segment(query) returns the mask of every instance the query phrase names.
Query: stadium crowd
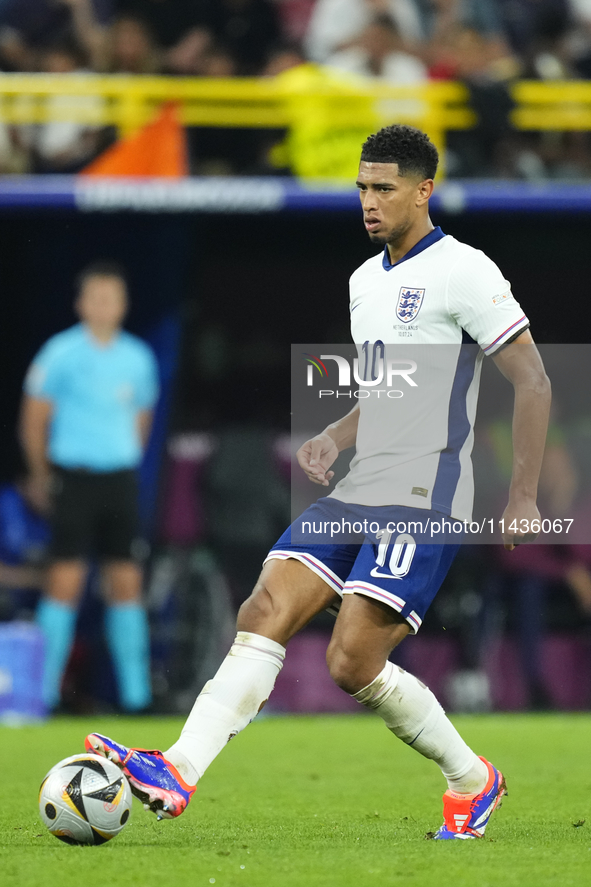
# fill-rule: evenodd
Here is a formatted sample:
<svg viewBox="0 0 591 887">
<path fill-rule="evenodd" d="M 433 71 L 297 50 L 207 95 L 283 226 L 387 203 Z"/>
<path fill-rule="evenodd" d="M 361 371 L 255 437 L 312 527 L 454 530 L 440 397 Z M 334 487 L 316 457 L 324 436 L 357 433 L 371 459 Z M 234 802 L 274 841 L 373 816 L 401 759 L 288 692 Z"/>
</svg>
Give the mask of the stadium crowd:
<svg viewBox="0 0 591 887">
<path fill-rule="evenodd" d="M 449 175 L 497 175 L 530 178 L 591 176 L 591 149 L 587 133 L 524 134 L 513 131 L 506 120 L 511 103 L 507 85 L 520 76 L 542 80 L 591 78 L 591 0 L 0 0 L 0 69 L 7 72 L 96 72 L 210 77 L 273 76 L 308 62 L 350 75 L 384 79 L 396 83 L 416 83 L 431 79 L 459 79 L 467 83 L 482 123 L 474 131 L 450 134 L 447 166 Z M 549 708 L 557 702 L 548 696 L 544 670 L 544 642 L 548 628 L 588 632 L 591 621 L 591 562 L 590 547 L 534 546 L 507 557 L 492 551 L 478 554 L 487 565 L 488 581 L 484 586 L 474 576 L 476 559 L 468 553 L 458 560 L 458 574 L 440 597 L 435 620 L 456 632 L 464 681 L 455 685 L 452 707 L 482 709 L 494 704 L 487 684 L 479 683 L 492 642 L 507 626 L 516 634 L 524 679 L 524 705 Z M 248 505 L 249 518 L 240 522 L 248 531 L 236 542 L 236 563 L 225 558 L 224 570 L 237 604 L 245 595 L 243 563 L 249 563 L 248 576 L 253 575 L 270 542 L 287 490 L 275 479 L 262 496 L 260 479 L 250 464 L 249 485 L 230 484 L 241 500 L 232 502 L 222 481 L 247 475 L 235 453 L 245 445 L 229 436 L 208 468 L 201 505 L 207 510 L 207 495 L 226 504 L 221 518 L 211 519 L 207 542 L 220 561 L 230 530 L 222 518 Z M 47 531 L 20 484 L 0 488 L 0 622 L 29 615 L 37 604 L 39 587 L 45 583 Z M 110 131 L 64 123 L 0 128 L 0 172 L 78 172 L 114 137 Z M 191 168 L 194 173 L 278 173 L 268 162 L 269 134 L 211 129 L 190 132 Z M 571 434 L 579 452 L 578 472 L 591 477 L 587 426 Z M 500 464 L 504 438 L 496 430 L 489 447 Z M 252 520 L 253 489 L 259 491 L 260 515 Z M 566 459 L 567 448 L 554 443 L 553 457 Z M 249 436 L 253 451 L 264 452 L 253 434 Z M 508 482 L 499 469 L 501 486 Z M 190 541 L 202 542 L 197 531 Z"/>
<path fill-rule="evenodd" d="M 56 70 L 58 49 L 63 55 L 62 68 L 83 67 L 101 71 L 143 74 L 156 72 L 200 76 L 263 75 L 276 72 L 281 54 L 287 64 L 287 48 L 317 63 L 401 82 L 472 75 L 494 79 L 520 75 L 545 79 L 588 76 L 591 62 L 591 4 L 586 0 L 192 0 L 2 0 L 0 7 L 0 39 L 2 68 L 11 71 Z"/>
<path fill-rule="evenodd" d="M 416 83 L 431 79 L 459 79 L 467 83 L 481 122 L 477 129 L 450 141 L 449 175 L 503 175 L 530 179 L 591 174 L 591 155 L 586 134 L 516 136 L 506 119 L 512 103 L 506 86 L 519 77 L 549 80 L 591 77 L 591 0 L 0 0 L 0 71 L 60 73 L 82 71 L 203 77 L 272 76 L 309 61 L 337 72 L 398 83 Z M 75 171 L 103 148 L 110 134 L 83 126 L 49 126 L 33 129 L 5 130 L 0 134 L 0 166 L 7 172 Z M 192 171 L 210 172 L 212 158 L 221 161 L 212 171 L 247 173 L 277 172 L 267 163 L 265 140 L 223 152 L 218 138 L 212 138 L 201 153 L 192 145 Z"/>
</svg>

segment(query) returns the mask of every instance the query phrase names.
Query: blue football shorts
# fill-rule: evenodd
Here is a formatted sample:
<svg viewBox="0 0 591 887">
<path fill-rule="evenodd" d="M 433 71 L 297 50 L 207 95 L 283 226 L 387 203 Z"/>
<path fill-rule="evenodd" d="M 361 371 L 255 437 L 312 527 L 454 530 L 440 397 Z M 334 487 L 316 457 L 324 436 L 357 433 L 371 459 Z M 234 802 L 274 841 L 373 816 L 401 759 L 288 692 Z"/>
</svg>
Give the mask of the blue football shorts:
<svg viewBox="0 0 591 887">
<path fill-rule="evenodd" d="M 438 512 L 401 506 L 367 506 L 344 503 L 334 498 L 325 497 L 320 499 L 300 515 L 271 549 L 265 560 L 293 558 L 303 563 L 324 580 L 338 595 L 359 594 L 387 604 L 403 616 L 414 634 L 420 628 L 426 612 L 440 587 L 461 544 L 461 537 L 441 531 L 449 527 L 450 517 Z M 445 543 L 423 541 L 429 538 L 433 527 L 437 528 L 435 536 L 449 540 Z"/>
</svg>

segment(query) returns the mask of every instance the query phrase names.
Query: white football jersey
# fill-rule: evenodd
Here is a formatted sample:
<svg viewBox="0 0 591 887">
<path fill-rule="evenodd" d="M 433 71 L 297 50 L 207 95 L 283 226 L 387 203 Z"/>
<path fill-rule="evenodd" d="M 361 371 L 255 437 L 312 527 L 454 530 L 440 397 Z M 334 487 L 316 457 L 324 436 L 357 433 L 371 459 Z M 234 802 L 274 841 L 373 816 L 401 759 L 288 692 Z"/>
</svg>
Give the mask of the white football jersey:
<svg viewBox="0 0 591 887">
<path fill-rule="evenodd" d="M 358 267 L 350 279 L 352 337 L 358 348 L 360 377 L 375 382 L 359 393 L 360 414 L 355 453 L 349 472 L 330 495 L 342 501 L 371 506 L 398 505 L 435 510 L 459 520 L 471 520 L 474 491 L 471 458 L 479 381 L 483 356 L 493 354 L 530 326 L 529 322 L 497 266 L 484 253 L 443 234 L 437 227 L 393 266 L 387 250 Z M 392 367 L 401 369 L 402 374 L 391 374 Z M 401 352 L 408 355 L 408 361 L 401 360 Z M 400 348 L 404 343 L 418 348 Z"/>
</svg>

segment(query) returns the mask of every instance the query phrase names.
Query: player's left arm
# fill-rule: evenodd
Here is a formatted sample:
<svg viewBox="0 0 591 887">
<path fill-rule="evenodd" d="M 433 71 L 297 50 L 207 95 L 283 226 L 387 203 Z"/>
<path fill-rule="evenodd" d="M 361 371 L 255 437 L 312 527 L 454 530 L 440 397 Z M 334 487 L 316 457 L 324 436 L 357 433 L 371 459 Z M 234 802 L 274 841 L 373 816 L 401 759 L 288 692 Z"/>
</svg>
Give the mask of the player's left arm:
<svg viewBox="0 0 591 887">
<path fill-rule="evenodd" d="M 136 426 L 142 450 L 146 449 L 152 428 L 155 408 L 160 391 L 159 374 L 156 358 L 152 350 L 146 343 L 142 343 L 139 353 L 136 357 L 138 361 L 137 367 L 136 394 L 135 406 L 137 411 L 136 416 Z"/>
<path fill-rule="evenodd" d="M 504 526 L 503 536 L 505 549 L 512 551 L 517 544 L 534 540 L 539 533 L 531 531 L 532 521 L 541 519 L 536 503 L 538 483 L 544 453 L 551 399 L 551 387 L 540 356 L 528 329 L 492 358 L 501 372 L 514 386 L 514 407 L 512 427 L 513 453 L 513 465 L 508 504 L 503 514 Z M 517 531 L 508 528 L 515 523 Z"/>
<path fill-rule="evenodd" d="M 138 411 L 137 418 L 136 418 L 139 437 L 143 451 L 147 446 L 153 422 L 153 417 L 154 413 L 153 409 L 143 409 Z"/>
</svg>

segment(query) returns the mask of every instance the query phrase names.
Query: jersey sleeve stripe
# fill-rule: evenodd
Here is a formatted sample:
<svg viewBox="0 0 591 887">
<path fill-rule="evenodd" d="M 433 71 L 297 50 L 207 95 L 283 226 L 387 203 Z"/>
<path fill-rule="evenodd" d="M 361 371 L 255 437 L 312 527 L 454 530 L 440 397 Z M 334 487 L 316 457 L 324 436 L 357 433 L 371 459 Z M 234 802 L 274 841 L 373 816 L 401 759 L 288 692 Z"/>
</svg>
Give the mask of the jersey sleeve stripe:
<svg viewBox="0 0 591 887">
<path fill-rule="evenodd" d="M 528 323 L 527 317 L 524 314 L 520 319 L 515 322 L 496 338 L 490 345 L 483 349 L 485 354 L 489 354 L 494 348 L 500 344 L 502 339 L 518 326 L 524 322 Z"/>
</svg>

